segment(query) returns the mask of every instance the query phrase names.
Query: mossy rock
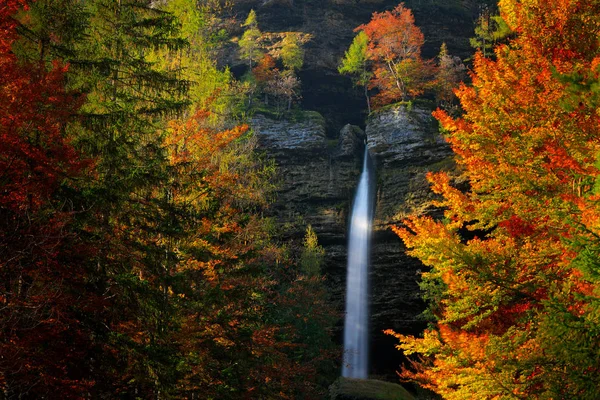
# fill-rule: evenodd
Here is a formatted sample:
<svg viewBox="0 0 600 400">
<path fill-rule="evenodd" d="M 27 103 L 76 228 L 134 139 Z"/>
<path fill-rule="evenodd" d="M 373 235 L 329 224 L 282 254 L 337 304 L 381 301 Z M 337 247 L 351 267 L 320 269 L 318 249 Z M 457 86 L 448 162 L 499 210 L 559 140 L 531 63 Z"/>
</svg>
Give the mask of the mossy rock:
<svg viewBox="0 0 600 400">
<path fill-rule="evenodd" d="M 367 118 L 367 122 L 373 119 L 379 115 L 383 113 L 387 113 L 391 110 L 395 110 L 403 108 L 407 110 L 409 113 L 415 108 L 424 111 L 434 111 L 436 108 L 436 104 L 431 100 L 423 98 L 416 98 L 406 101 L 401 101 L 385 105 L 375 109 L 371 112 Z"/>
<path fill-rule="evenodd" d="M 330 386 L 330 400 L 415 400 L 415 397 L 408 392 L 405 388 L 398 384 L 371 379 L 358 379 L 340 378 Z"/>
<path fill-rule="evenodd" d="M 252 114 L 257 115 L 261 115 L 272 120 L 287 121 L 293 123 L 298 123 L 311 122 L 325 126 L 326 125 L 326 121 L 322 114 L 316 111 L 310 110 L 305 110 L 299 107 L 293 107 L 290 111 L 284 110 L 277 110 L 275 107 L 263 105 L 265 104 L 258 102 L 252 107 Z"/>
</svg>

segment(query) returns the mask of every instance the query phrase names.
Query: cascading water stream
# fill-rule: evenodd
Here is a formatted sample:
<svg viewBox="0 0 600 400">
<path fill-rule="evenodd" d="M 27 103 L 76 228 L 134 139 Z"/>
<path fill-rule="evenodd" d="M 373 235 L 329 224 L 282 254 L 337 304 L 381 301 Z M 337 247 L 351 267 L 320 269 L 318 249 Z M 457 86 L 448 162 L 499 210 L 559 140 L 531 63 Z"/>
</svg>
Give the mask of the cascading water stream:
<svg viewBox="0 0 600 400">
<path fill-rule="evenodd" d="M 348 249 L 346 304 L 346 312 L 344 330 L 344 358 L 342 376 L 350 378 L 366 379 L 368 374 L 368 272 L 370 239 L 372 212 L 370 189 L 370 176 L 368 166 L 368 148 L 365 148 L 363 167 L 353 206 L 350 223 Z"/>
</svg>

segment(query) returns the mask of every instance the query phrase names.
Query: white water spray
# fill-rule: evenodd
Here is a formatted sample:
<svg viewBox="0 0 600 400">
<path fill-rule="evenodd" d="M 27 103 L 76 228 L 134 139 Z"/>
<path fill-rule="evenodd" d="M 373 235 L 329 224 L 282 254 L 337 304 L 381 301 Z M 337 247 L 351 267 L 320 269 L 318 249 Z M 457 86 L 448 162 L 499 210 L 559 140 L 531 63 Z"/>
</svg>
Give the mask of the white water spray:
<svg viewBox="0 0 600 400">
<path fill-rule="evenodd" d="M 363 167 L 352 211 L 350 224 L 348 248 L 346 303 L 346 311 L 344 331 L 344 358 L 342 376 L 350 378 L 366 379 L 368 374 L 368 279 L 369 247 L 371 227 L 371 200 L 369 184 L 368 155 L 368 149 L 365 148 Z"/>
</svg>

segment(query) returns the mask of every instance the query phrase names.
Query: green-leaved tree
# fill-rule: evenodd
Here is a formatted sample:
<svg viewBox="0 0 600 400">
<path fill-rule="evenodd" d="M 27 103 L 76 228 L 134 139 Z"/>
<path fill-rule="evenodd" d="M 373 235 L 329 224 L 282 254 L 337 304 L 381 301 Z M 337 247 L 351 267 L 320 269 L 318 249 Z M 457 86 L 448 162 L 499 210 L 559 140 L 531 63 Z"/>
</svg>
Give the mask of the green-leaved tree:
<svg viewBox="0 0 600 400">
<path fill-rule="evenodd" d="M 240 54 L 242 58 L 246 59 L 250 70 L 252 69 L 255 61 L 261 58 L 262 54 L 263 54 L 259 44 L 259 39 L 261 38 L 262 34 L 258 28 L 258 24 L 255 11 L 251 10 L 246 20 L 242 26 L 247 27 L 238 43 L 240 48 Z"/>
<path fill-rule="evenodd" d="M 474 33 L 476 37 L 470 38 L 470 46 L 482 52 L 484 57 L 490 57 L 493 53 L 492 49 L 495 45 L 511 36 L 512 32 L 510 28 L 500 15 L 494 15 L 485 7 L 480 13 Z"/>
<path fill-rule="evenodd" d="M 355 86 L 363 86 L 369 114 L 371 112 L 370 97 L 369 98 L 368 88 L 369 82 L 373 75 L 370 69 L 368 54 L 368 43 L 369 39 L 364 31 L 360 31 L 358 35 L 354 39 L 348 50 L 346 52 L 341 64 L 338 68 L 339 73 L 343 74 L 350 75 Z"/>
<path fill-rule="evenodd" d="M 301 44 L 299 34 L 291 32 L 286 34 L 282 41 L 281 58 L 283 65 L 285 69 L 290 70 L 296 72 L 302 68 L 304 61 L 304 51 Z"/>
</svg>

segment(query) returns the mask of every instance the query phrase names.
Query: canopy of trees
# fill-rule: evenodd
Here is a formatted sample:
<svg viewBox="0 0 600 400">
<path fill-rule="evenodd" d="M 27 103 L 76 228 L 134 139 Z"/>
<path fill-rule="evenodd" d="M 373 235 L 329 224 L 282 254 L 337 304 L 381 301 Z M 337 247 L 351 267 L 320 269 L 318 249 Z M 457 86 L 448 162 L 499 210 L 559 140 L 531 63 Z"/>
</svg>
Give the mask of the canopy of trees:
<svg viewBox="0 0 600 400">
<path fill-rule="evenodd" d="M 232 0 L 85 0 L 2 0 L 0 12 L 0 399 L 312 399 L 325 398 L 340 355 L 330 337 L 338 316 L 327 296 L 322 269 L 324 252 L 312 227 L 307 225 L 303 244 L 281 242 L 275 222 L 264 216 L 275 194 L 275 166 L 256 151 L 257 142 L 246 121 L 255 110 L 285 117 L 297 103 L 308 35 L 297 32 L 261 33 L 258 13 L 251 11 L 243 24 L 236 22 L 239 38 L 235 50 L 245 75 L 236 80 L 227 68 L 218 68 L 215 56 L 228 33 L 219 13 L 232 10 Z M 449 399 L 597 399 L 600 380 L 600 5 L 596 0 L 500 0 L 498 17 L 482 11 L 472 44 L 480 50 L 471 69 L 472 84 L 460 84 L 466 67 L 442 45 L 436 64 L 420 58 L 424 37 L 404 3 L 389 11 L 374 13 L 371 21 L 361 26 L 338 69 L 363 88 L 368 107 L 402 101 L 426 94 L 441 107 L 435 113 L 455 154 L 458 171 L 428 175 L 445 215 L 442 221 L 416 214 L 395 229 L 412 254 L 428 266 L 421 279 L 431 326 L 419 337 L 388 331 L 399 340 L 398 348 L 414 358 L 399 374 Z"/>
<path fill-rule="evenodd" d="M 368 57 L 373 61 L 373 76 L 370 83 L 371 87 L 376 88 L 380 91 L 375 99 L 377 103 L 385 104 L 395 100 L 406 100 L 408 96 L 415 96 L 422 93 L 424 81 L 425 66 L 420 55 L 421 48 L 424 42 L 424 37 L 421 31 L 414 24 L 414 18 L 411 11 L 401 3 L 394 10 L 381 13 L 374 13 L 371 21 L 367 24 L 355 28 L 364 32 L 369 39 L 367 50 Z"/>
<path fill-rule="evenodd" d="M 354 85 L 363 87 L 369 114 L 371 110 L 370 90 L 375 93 L 372 105 L 377 108 L 390 103 L 407 100 L 423 94 L 426 90 L 434 92 L 437 104 L 446 109 L 453 108 L 455 99 L 453 91 L 464 77 L 465 68 L 460 59 L 450 55 L 444 42 L 436 66 L 432 60 L 426 61 L 421 58 L 421 48 L 424 43 L 424 35 L 414 23 L 412 12 L 401 3 L 391 11 L 374 13 L 370 22 L 355 28 L 359 32 L 346 52 L 338 69 L 339 73 L 351 75 Z"/>
<path fill-rule="evenodd" d="M 239 123 L 238 99 L 243 92 L 227 71 L 216 69 L 211 23 L 217 17 L 191 0 L 172 1 L 162 9 L 146 1 L 10 0 L 0 6 L 0 340 L 0 397 L 25 399 L 138 398 L 315 398 L 323 395 L 334 367 L 335 350 L 327 331 L 336 318 L 324 292 L 317 239 L 312 232 L 304 248 L 286 248 L 276 241 L 272 223 L 261 214 L 272 198 L 274 166 L 255 153 L 255 141 L 246 125 Z M 289 68 L 300 68 L 298 50 L 293 50 Z"/>
<path fill-rule="evenodd" d="M 304 64 L 304 52 L 303 45 L 311 36 L 297 32 L 286 32 L 275 34 L 271 33 L 263 34 L 257 29 L 258 21 L 255 11 L 251 10 L 244 24 L 247 28 L 238 43 L 241 57 L 249 60 L 249 73 L 245 75 L 244 82 L 249 86 L 248 103 L 251 109 L 257 109 L 264 112 L 272 113 L 279 118 L 290 112 L 294 101 L 300 99 L 300 80 L 297 74 Z M 253 103 L 256 96 L 259 104 Z M 251 59 L 257 59 L 258 63 L 253 63 Z"/>
<path fill-rule="evenodd" d="M 401 373 L 404 378 L 413 379 L 449 399 L 482 398 L 555 398 L 596 399 L 600 383 L 599 254 L 598 158 L 600 142 L 597 87 L 600 50 L 598 44 L 600 4 L 592 0 L 530 1 L 501 0 L 502 18 L 517 35 L 510 43 L 495 48 L 495 61 L 478 54 L 475 60 L 472 88 L 464 85 L 457 91 L 465 116 L 455 119 L 440 111 L 434 113 L 446 130 L 458 163 L 471 186 L 467 193 L 454 188 L 451 177 L 443 173 L 430 175 L 434 191 L 443 197 L 439 204 L 446 208 L 444 221 L 415 216 L 396 230 L 412 253 L 432 269 L 423 274 L 423 284 L 434 325 L 419 338 L 396 334 L 401 349 L 408 354 L 421 354 L 421 358 Z"/>
</svg>

